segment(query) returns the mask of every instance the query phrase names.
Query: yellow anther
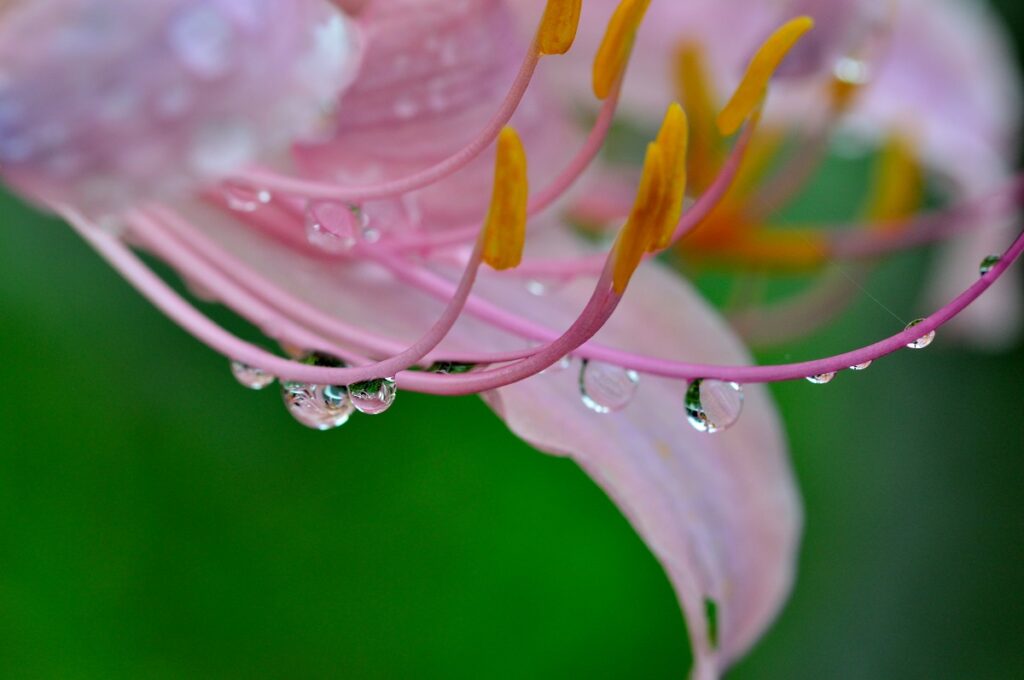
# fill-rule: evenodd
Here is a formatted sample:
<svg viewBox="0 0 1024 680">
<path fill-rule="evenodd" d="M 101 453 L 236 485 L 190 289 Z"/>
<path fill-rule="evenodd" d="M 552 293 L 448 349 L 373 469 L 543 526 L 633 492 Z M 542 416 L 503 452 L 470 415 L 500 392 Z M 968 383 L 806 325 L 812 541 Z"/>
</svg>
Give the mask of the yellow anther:
<svg viewBox="0 0 1024 680">
<path fill-rule="evenodd" d="M 576 37 L 581 12 L 582 0 L 548 0 L 536 37 L 536 46 L 539 53 L 543 55 L 564 54 L 569 51 Z"/>
<path fill-rule="evenodd" d="M 815 26 L 812 18 L 804 16 L 790 21 L 775 31 L 760 48 L 751 61 L 741 82 L 731 99 L 719 115 L 717 121 L 720 132 L 727 137 L 734 134 L 748 117 L 759 107 L 765 95 L 769 81 L 785 57 L 803 35 Z"/>
<path fill-rule="evenodd" d="M 662 250 L 668 247 L 681 216 L 687 181 L 687 152 L 689 140 L 689 131 L 686 113 L 678 103 L 673 103 L 668 109 L 656 142 L 662 154 L 666 179 L 666 197 L 659 216 L 655 240 L 649 246 L 650 251 Z"/>
<path fill-rule="evenodd" d="M 696 189 L 701 192 L 712 183 L 722 162 L 723 155 L 715 119 L 717 115 L 717 105 L 700 45 L 694 42 L 684 42 L 678 46 L 675 56 L 674 68 L 678 95 L 688 115 L 691 137 L 689 180 Z"/>
<path fill-rule="evenodd" d="M 600 101 L 606 99 L 610 94 L 615 84 L 622 75 L 628 63 L 639 27 L 650 4 L 650 0 L 622 0 L 610 20 L 604 37 L 595 57 L 593 68 L 593 92 Z"/>
<path fill-rule="evenodd" d="M 915 213 L 920 206 L 923 199 L 923 181 L 922 170 L 909 140 L 900 136 L 892 136 L 886 143 L 880 153 L 873 181 L 873 188 L 868 200 L 866 213 L 869 218 L 878 222 L 877 228 L 884 230 L 898 230 L 902 226 L 898 221 Z"/>
<path fill-rule="evenodd" d="M 663 213 L 668 183 L 663 154 L 657 143 L 650 143 L 648 147 L 637 196 L 631 213 L 616 243 L 613 276 L 613 289 L 620 295 L 624 292 L 632 276 L 646 253 L 659 236 L 657 232 L 659 214 Z"/>
<path fill-rule="evenodd" d="M 483 261 L 495 269 L 502 270 L 514 268 L 521 262 L 526 230 L 528 195 L 527 160 L 521 140 L 513 128 L 505 127 L 498 136 L 493 194 L 483 233 Z"/>
</svg>

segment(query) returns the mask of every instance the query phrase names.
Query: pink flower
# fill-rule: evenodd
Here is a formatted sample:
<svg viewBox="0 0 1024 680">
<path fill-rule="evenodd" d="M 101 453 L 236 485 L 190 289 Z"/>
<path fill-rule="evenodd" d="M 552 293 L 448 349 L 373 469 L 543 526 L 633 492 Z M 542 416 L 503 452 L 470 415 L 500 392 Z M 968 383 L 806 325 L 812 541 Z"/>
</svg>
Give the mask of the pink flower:
<svg viewBox="0 0 1024 680">
<path fill-rule="evenodd" d="M 340 427 L 355 413 L 384 413 L 402 389 L 449 395 L 479 393 L 516 434 L 548 453 L 573 457 L 612 498 L 662 562 L 677 592 L 692 637 L 696 677 L 715 677 L 754 643 L 775 616 L 792 582 L 802 514 L 776 410 L 761 382 L 831 376 L 909 346 L 921 347 L 998 279 L 1024 247 L 1020 238 L 954 301 L 893 337 L 838 356 L 783 366 L 756 366 L 731 328 L 672 267 L 650 258 L 671 247 L 789 266 L 875 255 L 965 230 L 964 212 L 1008 215 L 1000 146 L 1014 119 L 983 86 L 963 104 L 937 105 L 919 73 L 921 51 L 934 48 L 928 28 L 902 39 L 903 19 L 879 20 L 866 1 L 744 4 L 736 0 L 653 3 L 645 24 L 648 0 L 591 0 L 580 15 L 579 0 L 346 0 L 333 6 L 321 0 L 57 0 L 0 4 L 0 162 L 6 182 L 29 198 L 63 215 L 116 269 L 174 320 L 233 362 L 234 375 L 252 389 L 280 380 L 287 409 L 304 425 L 325 430 Z M 763 114 L 769 126 L 799 126 L 809 159 L 848 112 L 850 124 L 876 136 L 908 118 L 919 124 L 918 155 L 891 144 L 870 230 L 805 234 L 808 245 L 772 241 L 758 226 L 765 214 L 812 170 L 798 163 L 759 193 L 745 184 L 747 151 L 761 152 L 758 130 L 768 79 L 792 49 L 780 73 L 782 101 L 771 98 Z M 285 356 L 245 343 L 201 315 L 141 262 L 129 246 L 150 251 L 175 268 L 197 293 L 217 299 L 260 327 Z M 920 164 L 945 170 L 973 191 L 997 191 L 996 199 L 909 219 Z M 625 113 L 652 130 L 643 166 L 624 169 L 596 158 L 621 100 Z M 607 253 L 565 229 L 565 213 L 595 223 L 598 240 L 622 227 Z M 571 110 L 596 94 L 600 102 L 592 128 L 580 135 Z M 874 91 L 861 71 L 873 67 L 881 44 L 893 47 Z M 926 90 L 895 108 L 886 87 L 906 94 L 915 85 Z M 623 79 L 640 25 L 630 77 Z M 691 119 L 672 100 L 683 94 Z M 675 94 L 679 64 L 688 77 Z M 689 174 L 693 200 L 684 201 Z"/>
</svg>

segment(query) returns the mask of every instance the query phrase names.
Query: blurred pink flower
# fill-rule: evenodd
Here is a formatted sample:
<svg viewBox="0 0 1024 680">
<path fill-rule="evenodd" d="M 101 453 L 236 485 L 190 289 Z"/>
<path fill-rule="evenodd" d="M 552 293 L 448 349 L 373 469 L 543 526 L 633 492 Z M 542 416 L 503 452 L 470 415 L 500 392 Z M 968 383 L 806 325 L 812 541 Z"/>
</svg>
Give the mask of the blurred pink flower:
<svg viewBox="0 0 1024 680">
<path fill-rule="evenodd" d="M 286 407 L 302 424 L 322 430 L 342 426 L 352 414 L 385 412 L 399 388 L 438 394 L 480 393 L 513 432 L 545 452 L 572 457 L 612 497 L 667 570 L 690 629 L 697 678 L 714 677 L 751 647 L 776 615 L 792 583 L 802 515 L 779 418 L 763 382 L 827 375 L 924 341 L 997 280 L 1024 246 L 1020 239 L 958 298 L 912 328 L 858 350 L 810 362 L 758 368 L 728 325 L 674 269 L 645 258 L 677 243 L 726 204 L 757 127 L 768 77 L 791 47 L 795 50 L 779 72 L 785 97 L 771 99 L 764 114 L 769 124 L 804 127 L 841 125 L 823 85 L 861 90 L 848 111 L 850 124 L 870 135 L 913 121 L 922 158 L 972 190 L 991 190 L 1006 170 L 1002 144 L 1016 120 L 1006 99 L 1013 86 L 996 88 L 970 68 L 940 74 L 974 94 L 945 104 L 923 79 L 933 71 L 931 20 L 905 29 L 904 15 L 882 17 L 866 2 L 743 3 L 737 0 L 655 1 L 636 41 L 631 79 L 621 80 L 647 0 L 587 1 L 572 52 L 579 2 L 516 0 L 236 0 L 58 0 L 0 6 L 0 160 L 5 180 L 23 195 L 61 214 L 137 288 L 183 327 L 233 361 L 236 378 L 258 389 L 280 378 Z M 684 112 L 674 105 L 678 49 L 689 40 L 697 41 L 720 100 L 739 85 L 714 135 L 738 136 L 683 207 L 688 137 Z M 257 325 L 290 356 L 282 357 L 242 341 L 208 320 L 141 263 L 128 246 L 148 250 L 174 267 L 197 295 L 216 299 Z M 817 244 L 834 257 L 862 257 L 945 235 L 963 222 L 955 210 L 925 216 L 906 230 L 857 233 Z M 597 157 L 621 100 L 624 115 L 660 131 L 648 150 L 636 202 L 630 201 L 641 168 L 621 168 Z M 566 229 L 563 215 L 583 174 L 588 216 L 624 226 L 609 254 Z M 1009 77 L 989 31 L 953 35 L 993 78 Z M 592 101 L 594 88 L 602 101 L 590 131 L 579 134 L 574 106 Z M 859 82 L 859 68 L 874 68 L 874 41 L 888 47 L 877 78 Z M 818 19 L 818 29 L 797 43 L 810 24 L 800 12 Z M 938 56 L 958 54 L 945 38 Z"/>
</svg>

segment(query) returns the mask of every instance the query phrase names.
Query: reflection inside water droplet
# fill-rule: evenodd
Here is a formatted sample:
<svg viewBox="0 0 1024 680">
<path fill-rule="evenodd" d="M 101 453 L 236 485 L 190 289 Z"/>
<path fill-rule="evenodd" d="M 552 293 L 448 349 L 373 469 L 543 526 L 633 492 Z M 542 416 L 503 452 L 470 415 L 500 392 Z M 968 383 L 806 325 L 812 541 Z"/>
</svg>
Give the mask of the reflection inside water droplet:
<svg viewBox="0 0 1024 680">
<path fill-rule="evenodd" d="M 979 269 L 981 276 L 984 276 L 990 272 L 1001 260 L 1001 256 L 995 255 L 991 255 L 984 258 L 981 263 Z"/>
<path fill-rule="evenodd" d="M 355 409 L 364 414 L 375 415 L 387 411 L 393 404 L 397 394 L 396 383 L 393 378 L 383 378 L 354 384 L 349 386 L 349 394 Z"/>
<path fill-rule="evenodd" d="M 836 374 L 835 372 L 826 372 L 818 375 L 809 376 L 805 379 L 814 384 L 828 384 L 835 378 Z"/>
<path fill-rule="evenodd" d="M 288 412 L 301 424 L 309 428 L 321 431 L 325 431 L 337 428 L 347 423 L 355 409 L 345 386 L 326 386 L 289 382 L 282 385 L 282 396 Z"/>
<path fill-rule="evenodd" d="M 256 390 L 261 390 L 271 385 L 275 380 L 274 376 L 258 368 L 252 367 L 237 361 L 232 361 L 231 366 L 232 376 L 243 386 L 249 389 Z"/>
<path fill-rule="evenodd" d="M 737 383 L 708 379 L 696 379 L 689 384 L 685 397 L 685 406 L 687 418 L 691 426 L 700 432 L 715 433 L 726 430 L 737 422 L 742 411 L 744 396 L 742 386 Z"/>
<path fill-rule="evenodd" d="M 622 410 L 629 404 L 636 392 L 640 376 L 634 371 L 610 364 L 586 360 L 582 363 L 579 378 L 579 387 L 582 401 L 590 409 L 598 413 L 606 414 Z"/>
<path fill-rule="evenodd" d="M 936 332 L 933 330 L 906 345 L 909 349 L 921 349 L 926 348 L 931 345 L 935 338 Z M 918 319 L 908 324 L 906 328 L 908 330 L 924 322 L 924 319 Z"/>
</svg>

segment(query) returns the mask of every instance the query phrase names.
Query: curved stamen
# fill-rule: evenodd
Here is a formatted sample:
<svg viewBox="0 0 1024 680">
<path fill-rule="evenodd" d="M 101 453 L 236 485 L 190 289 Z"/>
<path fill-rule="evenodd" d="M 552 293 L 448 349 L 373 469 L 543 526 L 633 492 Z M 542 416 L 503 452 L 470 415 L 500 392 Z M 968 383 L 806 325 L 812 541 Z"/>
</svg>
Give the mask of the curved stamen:
<svg viewBox="0 0 1024 680">
<path fill-rule="evenodd" d="M 609 362 L 627 369 L 662 377 L 686 380 L 711 379 L 744 384 L 776 382 L 802 379 L 810 376 L 842 371 L 854 366 L 873 361 L 903 349 L 909 344 L 933 332 L 959 314 L 991 286 L 1024 251 L 1024 233 L 1021 233 L 992 269 L 947 305 L 920 322 L 888 338 L 856 350 L 818 360 L 797 363 L 757 366 L 732 366 L 693 364 L 659 359 L 587 345 L 580 346 L 573 354 L 581 357 Z M 485 391 L 502 387 L 518 380 L 507 380 L 502 376 L 485 382 L 472 375 L 446 376 L 443 381 L 435 378 L 400 376 L 412 389 L 439 394 L 463 394 L 464 385 L 475 391 Z"/>
</svg>

